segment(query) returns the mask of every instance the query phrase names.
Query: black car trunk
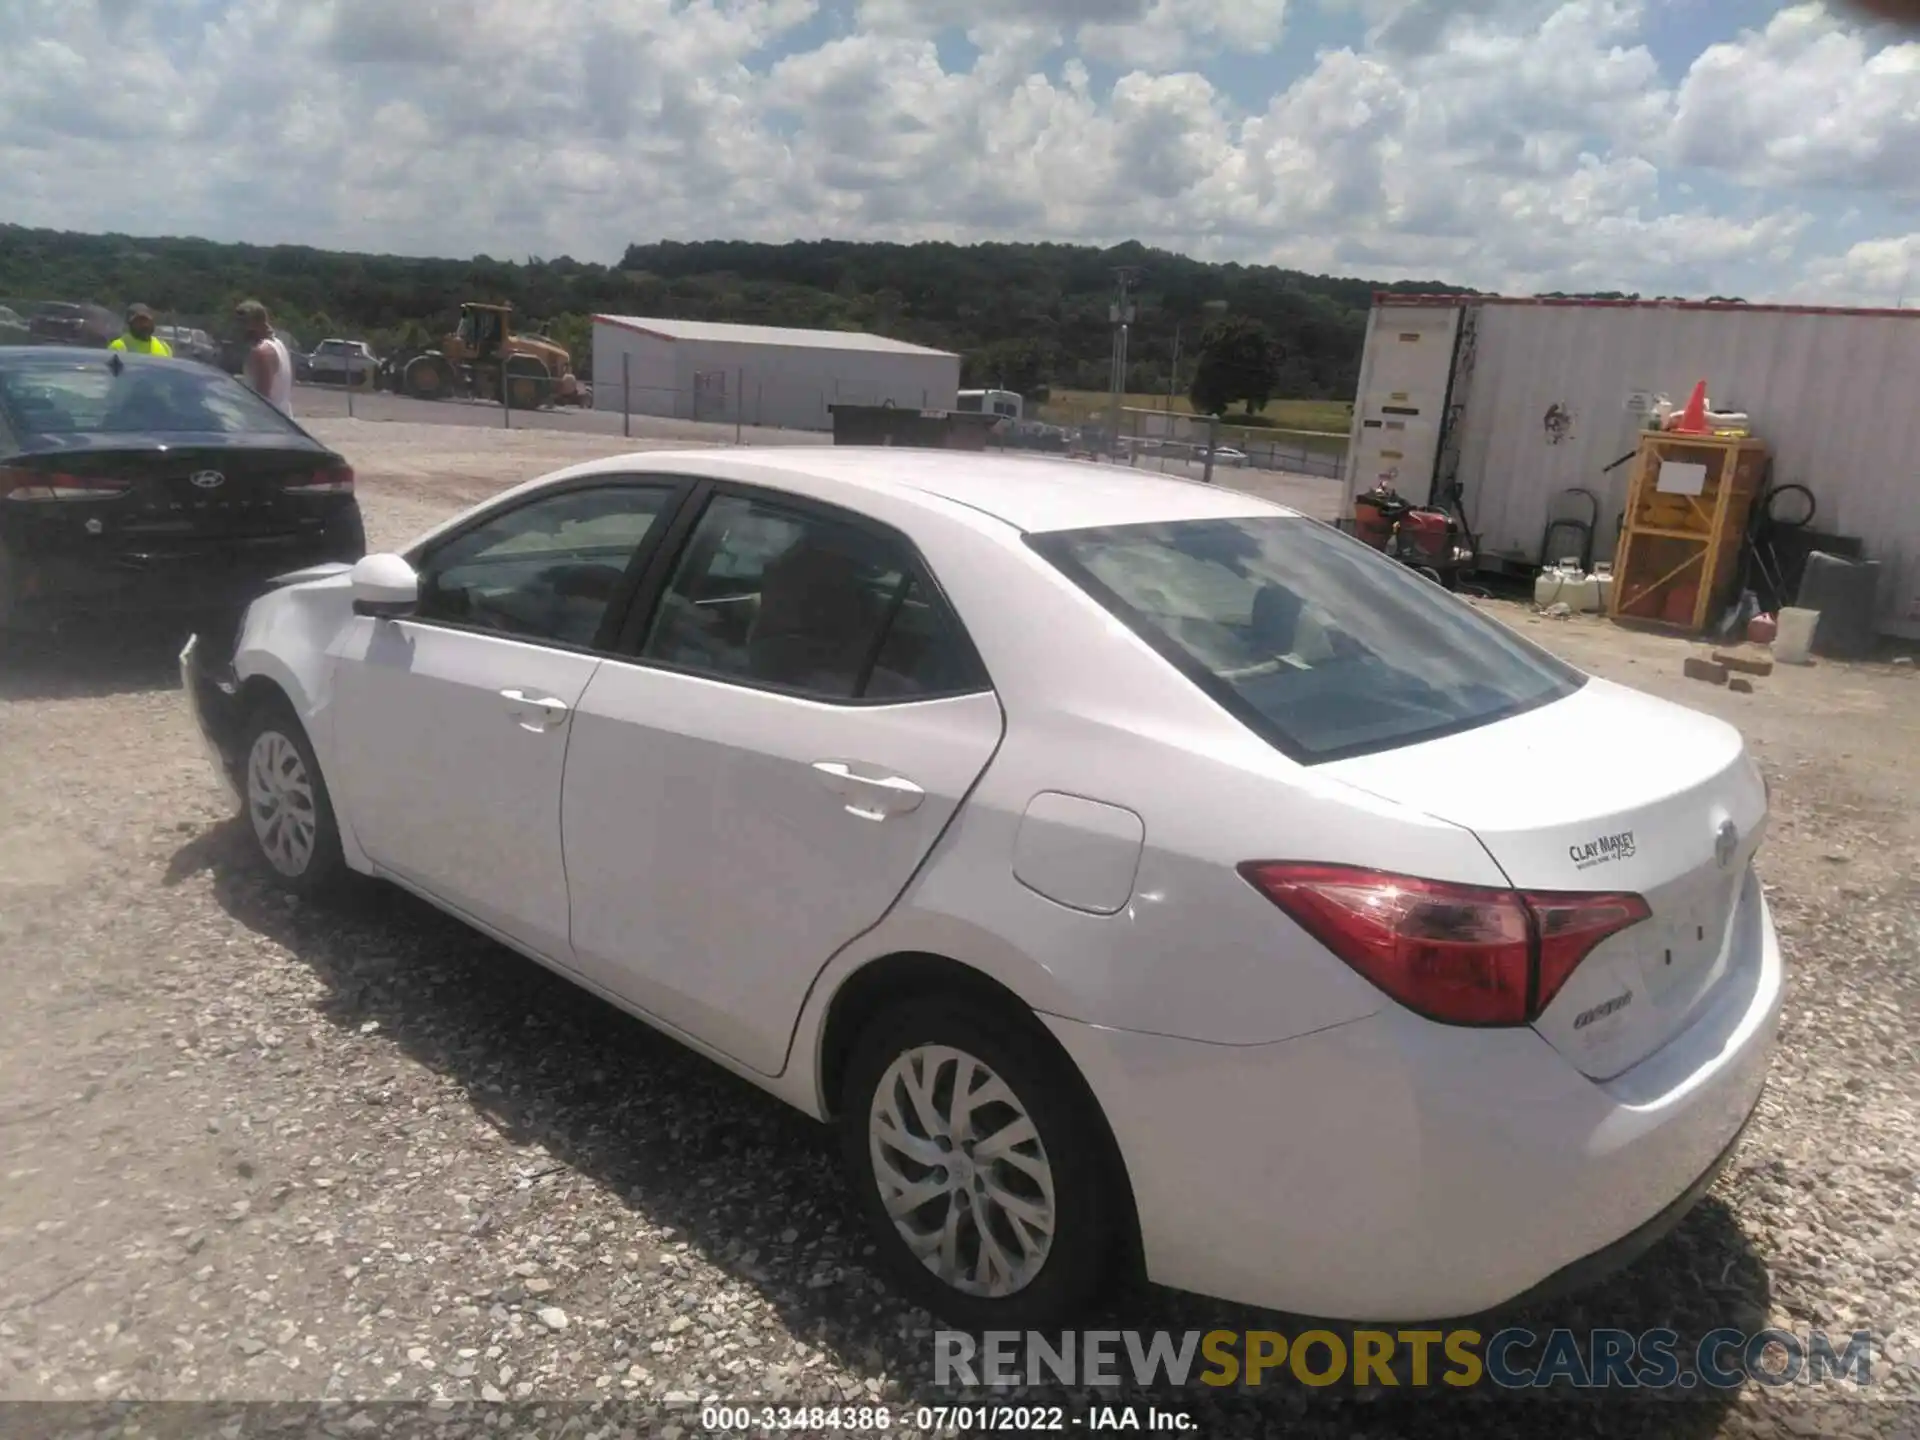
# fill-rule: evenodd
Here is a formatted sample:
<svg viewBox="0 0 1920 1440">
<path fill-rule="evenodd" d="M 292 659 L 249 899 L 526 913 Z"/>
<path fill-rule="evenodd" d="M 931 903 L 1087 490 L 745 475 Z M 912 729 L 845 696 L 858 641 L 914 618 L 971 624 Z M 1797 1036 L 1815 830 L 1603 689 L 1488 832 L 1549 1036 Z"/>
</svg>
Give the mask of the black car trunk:
<svg viewBox="0 0 1920 1440">
<path fill-rule="evenodd" d="M 76 607 L 136 609 L 190 607 L 250 594 L 273 575 L 323 561 L 354 561 L 364 554 L 365 540 L 348 463 L 243 386 L 179 359 L 24 348 L 0 353 L 0 419 L 13 442 L 0 458 L 0 613 L 59 613 Z"/>
<path fill-rule="evenodd" d="M 271 576 L 321 561 L 357 559 L 366 549 L 359 513 L 351 490 L 307 491 L 289 487 L 332 475 L 344 461 L 305 439 L 248 444 L 208 437 L 206 443 L 87 445 L 0 461 L 10 491 L 0 502 L 0 543 L 17 558 L 11 604 L 21 615 L 64 606 L 168 610 L 228 604 L 233 596 L 251 596 Z"/>
<path fill-rule="evenodd" d="M 306 489 L 341 462 L 323 450 L 304 443 L 251 444 L 182 438 L 182 443 L 95 444 L 19 457 L 10 463 L 16 475 L 24 471 L 47 476 L 49 484 L 62 487 L 63 499 L 11 501 L 10 520 L 29 527 L 45 552 L 67 551 L 76 543 L 95 557 L 117 556 L 131 559 L 226 555 L 317 538 L 354 508 L 351 494 Z"/>
<path fill-rule="evenodd" d="M 119 533 L 132 543 L 147 544 L 168 538 L 222 541 L 265 539 L 324 528 L 329 496 L 288 492 L 288 485 L 310 485 L 324 466 L 322 458 L 309 452 L 235 448 L 213 449 L 177 448 L 146 463 L 122 513 Z"/>
</svg>

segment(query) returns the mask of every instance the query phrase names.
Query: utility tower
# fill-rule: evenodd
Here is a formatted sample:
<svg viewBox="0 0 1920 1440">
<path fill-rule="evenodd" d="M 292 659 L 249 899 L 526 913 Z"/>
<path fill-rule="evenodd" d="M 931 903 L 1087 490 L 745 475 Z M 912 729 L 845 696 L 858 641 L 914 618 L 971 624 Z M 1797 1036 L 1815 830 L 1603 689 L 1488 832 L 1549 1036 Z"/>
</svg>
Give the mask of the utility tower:
<svg viewBox="0 0 1920 1440">
<path fill-rule="evenodd" d="M 1126 377 L 1129 330 L 1135 316 L 1135 307 L 1131 298 L 1132 288 L 1143 273 L 1138 267 L 1115 267 L 1114 272 L 1117 290 L 1116 297 L 1110 308 L 1110 321 L 1113 327 L 1110 410 L 1108 430 L 1108 451 L 1117 457 L 1120 447 L 1120 429 Z"/>
</svg>

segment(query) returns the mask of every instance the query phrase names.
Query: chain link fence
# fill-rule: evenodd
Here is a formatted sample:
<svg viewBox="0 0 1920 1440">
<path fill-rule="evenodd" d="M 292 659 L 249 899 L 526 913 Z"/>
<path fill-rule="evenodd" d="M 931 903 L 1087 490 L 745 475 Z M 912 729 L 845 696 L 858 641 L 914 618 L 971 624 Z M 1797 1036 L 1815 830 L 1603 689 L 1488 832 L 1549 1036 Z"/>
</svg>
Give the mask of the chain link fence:
<svg viewBox="0 0 1920 1440">
<path fill-rule="evenodd" d="M 953 401 L 926 391 L 916 397 L 865 392 L 829 379 L 816 384 L 788 375 L 760 379 L 748 368 L 700 370 L 680 389 L 639 383 L 626 364 L 585 384 L 591 356 L 573 357 L 583 379 L 570 389 L 555 376 L 512 370 L 508 363 L 459 366 L 415 352 L 360 354 L 356 339 L 333 336 L 304 337 L 276 328 L 295 365 L 295 418 L 473 422 L 476 407 L 505 427 L 557 424 L 628 436 L 679 436 L 720 444 L 829 436 L 833 406 L 895 404 L 934 409 Z M 1100 456 L 1138 467 L 1179 474 L 1205 463 L 1209 420 L 1175 411 L 1126 407 L 1117 437 L 1109 436 L 1105 412 L 1078 425 L 1028 419 L 1004 421 L 987 438 L 990 449 Z M 0 344 L 60 344 L 103 349 L 125 330 L 123 311 L 95 303 L 36 296 L 0 296 Z M 1342 472 L 1345 437 L 1221 425 L 1215 465 L 1335 478 Z M 156 333 L 178 356 L 239 374 L 246 343 L 233 332 L 231 318 L 152 306 Z M 438 416 L 429 407 L 445 404 L 468 412 Z M 416 367 L 431 361 L 435 375 Z"/>
<path fill-rule="evenodd" d="M 1109 447 L 1116 457 L 1137 468 L 1155 468 L 1167 472 L 1204 462 L 1209 445 L 1215 446 L 1215 467 L 1255 469 L 1334 479 L 1343 475 L 1347 438 L 1316 432 L 1221 424 L 1214 428 L 1211 418 L 1173 411 L 1123 407 L 1118 440 Z M 1098 443 L 1106 440 L 1104 425 L 1093 438 Z"/>
</svg>

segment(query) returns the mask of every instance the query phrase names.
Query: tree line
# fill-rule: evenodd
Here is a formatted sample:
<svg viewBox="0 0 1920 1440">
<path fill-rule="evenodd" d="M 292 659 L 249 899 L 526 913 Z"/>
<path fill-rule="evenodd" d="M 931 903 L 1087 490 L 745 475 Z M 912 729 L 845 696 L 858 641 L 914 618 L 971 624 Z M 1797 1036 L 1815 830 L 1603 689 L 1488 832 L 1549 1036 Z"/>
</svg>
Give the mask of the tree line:
<svg viewBox="0 0 1920 1440">
<path fill-rule="evenodd" d="M 1354 390 L 1373 293 L 1469 293 L 1435 281 L 1372 282 L 1255 265 L 1209 263 L 1131 243 L 1110 248 L 1042 243 L 668 242 L 630 245 L 617 265 L 594 264 L 565 257 L 434 259 L 169 238 L 81 234 L 0 224 L 0 303 L 90 301 L 116 308 L 142 300 L 174 322 L 222 331 L 237 299 L 258 298 L 305 344 L 333 335 L 367 340 L 382 352 L 424 346 L 451 328 L 462 300 L 510 302 L 522 327 L 541 324 L 571 351 L 584 378 L 590 366 L 590 317 L 595 312 L 874 332 L 962 354 L 964 383 L 1040 394 L 1048 388 L 1105 389 L 1109 384 L 1115 268 L 1137 271 L 1125 388 L 1134 393 L 1192 392 L 1203 355 L 1222 350 L 1230 402 L 1256 398 L 1349 399 Z"/>
</svg>

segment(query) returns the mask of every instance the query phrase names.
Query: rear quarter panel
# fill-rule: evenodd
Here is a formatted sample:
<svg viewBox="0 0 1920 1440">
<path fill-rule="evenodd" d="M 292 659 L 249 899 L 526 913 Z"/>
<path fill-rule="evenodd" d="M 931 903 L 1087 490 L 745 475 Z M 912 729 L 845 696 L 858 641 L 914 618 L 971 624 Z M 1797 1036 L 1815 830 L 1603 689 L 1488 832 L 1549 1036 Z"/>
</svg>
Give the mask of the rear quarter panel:
<svg viewBox="0 0 1920 1440">
<path fill-rule="evenodd" d="M 1008 737 L 962 813 L 901 905 L 859 947 L 873 954 L 923 948 L 984 968 L 1039 1010 L 1084 1022 L 1228 1045 L 1270 1043 L 1355 1019 L 1381 1008 L 1382 994 L 1317 944 L 1241 877 L 1236 867 L 1247 860 L 1303 858 L 1375 866 L 1478 884 L 1500 884 L 1498 872 L 1471 836 L 1455 827 L 1316 781 L 1274 754 L 1231 754 L 1235 738 L 1206 729 L 1147 724 L 1118 705 L 1108 717 L 1009 708 Z M 1033 798 L 1048 792 L 1082 797 L 1138 814 L 1144 835 L 1130 896 L 1115 914 L 1099 914 L 1060 903 L 1024 885 L 1013 869 L 1018 837 Z M 941 948 L 972 937 L 976 948 L 964 954 Z"/>
</svg>

